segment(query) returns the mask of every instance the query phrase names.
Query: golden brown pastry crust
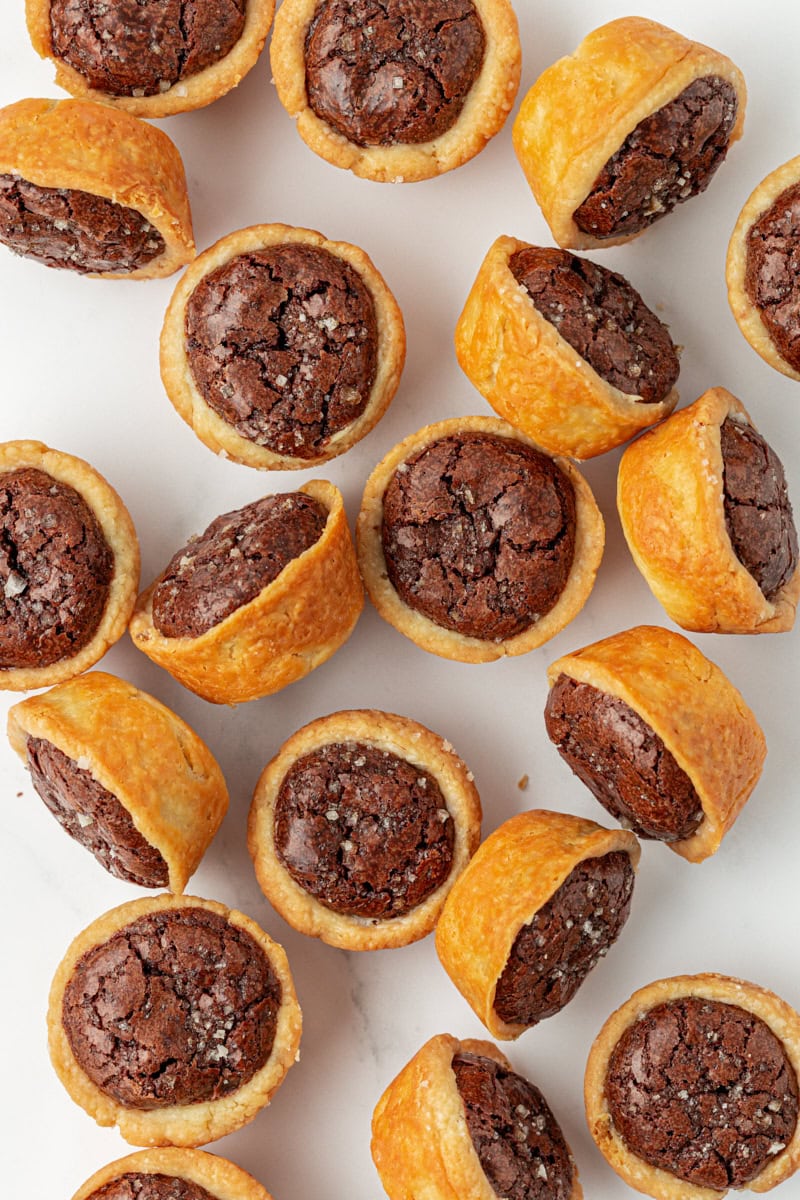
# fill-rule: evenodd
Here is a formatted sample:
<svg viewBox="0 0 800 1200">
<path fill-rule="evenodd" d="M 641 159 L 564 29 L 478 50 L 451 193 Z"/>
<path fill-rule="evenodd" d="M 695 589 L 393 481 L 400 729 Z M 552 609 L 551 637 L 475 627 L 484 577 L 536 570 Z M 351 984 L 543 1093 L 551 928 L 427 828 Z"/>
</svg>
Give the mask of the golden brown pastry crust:
<svg viewBox="0 0 800 1200">
<path fill-rule="evenodd" d="M 317 231 L 281 224 L 256 225 L 227 235 L 201 254 L 181 278 L 168 307 L 161 334 L 160 355 L 162 381 L 172 405 L 207 447 L 240 463 L 261 469 L 309 469 L 343 453 L 367 434 L 382 417 L 397 390 L 404 365 L 406 344 L 403 318 L 396 301 L 387 284 L 364 251 L 350 243 L 329 241 Z M 324 451 L 312 457 L 299 457 L 282 454 L 243 437 L 208 405 L 196 386 L 186 351 L 185 310 L 193 292 L 205 276 L 244 253 L 292 242 L 318 247 L 349 264 L 358 274 L 372 299 L 377 323 L 377 372 L 367 406 L 357 419 L 331 437 Z"/>
<path fill-rule="evenodd" d="M 457 324 L 455 334 L 456 354 L 461 368 L 498 415 L 551 452 L 584 459 L 606 452 L 670 414 L 679 400 L 674 387 L 660 403 L 644 403 L 634 394 L 626 394 L 610 384 L 563 338 L 554 325 L 540 313 L 523 286 L 518 284 L 508 265 L 512 255 L 530 244 L 505 235 L 496 240 L 484 259 Z"/>
<path fill-rule="evenodd" d="M 117 1126 L 122 1137 L 132 1145 L 196 1147 L 231 1133 L 251 1121 L 270 1099 L 297 1058 L 302 1024 L 302 1018 L 285 952 L 250 918 L 219 903 L 190 896 L 163 895 L 131 901 L 100 916 L 74 939 L 58 967 L 51 986 L 47 1018 L 50 1057 L 57 1074 L 72 1099 L 102 1126 Z M 80 957 L 134 921 L 152 913 L 195 907 L 216 913 L 251 936 L 267 956 L 282 988 L 274 1045 L 266 1064 L 245 1084 L 229 1095 L 215 1100 L 155 1109 L 128 1108 L 101 1090 L 88 1077 L 75 1059 L 62 1023 L 63 995 Z"/>
<path fill-rule="evenodd" d="M 767 600 L 755 580 L 735 555 L 726 526 L 723 497 L 723 469 L 719 429 L 727 416 L 755 427 L 741 402 L 722 387 L 706 391 L 699 399 L 632 443 L 622 455 L 618 474 L 617 501 L 623 531 L 635 563 L 669 616 L 683 628 L 700 632 L 743 633 L 783 632 L 792 628 L 800 590 L 800 566 L 772 601 Z"/>
<path fill-rule="evenodd" d="M 56 68 L 55 83 L 75 97 L 85 97 L 140 117 L 159 118 L 204 107 L 236 87 L 255 64 L 264 45 L 274 14 L 275 0 L 247 0 L 245 23 L 241 36 L 225 57 L 196 73 L 178 81 L 165 91 L 149 96 L 120 96 L 90 87 L 85 77 L 68 64 L 56 57 L 53 50 L 50 20 L 51 0 L 26 0 L 26 16 L 29 34 L 33 47 L 40 57 L 52 59 Z"/>
<path fill-rule="evenodd" d="M 499 419 L 480 417 L 460 417 L 426 426 L 397 444 L 374 469 L 367 482 L 357 523 L 356 540 L 359 565 L 368 595 L 382 617 L 423 649 L 449 659 L 472 663 L 493 661 L 502 657 L 522 654 L 546 642 L 574 618 L 583 606 L 592 588 L 604 548 L 604 522 L 588 484 L 572 462 L 550 455 L 573 484 L 576 500 L 576 539 L 573 565 L 564 590 L 553 608 L 529 628 L 511 638 L 499 642 L 471 637 L 443 628 L 405 604 L 389 580 L 382 543 L 383 501 L 385 491 L 397 467 L 426 446 L 444 437 L 472 432 L 509 438 L 541 450 L 530 438 Z"/>
<path fill-rule="evenodd" d="M 747 90 L 741 72 L 726 56 L 653 21 L 640 17 L 622 17 L 592 31 L 571 55 L 558 60 L 543 73 L 525 96 L 514 124 L 513 137 L 517 157 L 556 241 L 563 248 L 606 248 L 631 240 L 637 233 L 599 240 L 581 231 L 572 219 L 575 211 L 589 194 L 601 169 L 641 121 L 673 100 L 694 80 L 712 74 L 730 82 L 737 94 L 740 108 L 728 142 L 731 146 L 742 134 Z"/>
<path fill-rule="evenodd" d="M 610 1056 L 625 1030 L 656 1006 L 683 997 L 697 997 L 738 1006 L 763 1020 L 783 1045 L 793 1069 L 800 1080 L 800 1016 L 785 1002 L 771 992 L 752 983 L 712 973 L 661 979 L 640 989 L 608 1019 L 595 1040 L 587 1064 L 584 1089 L 587 1120 L 592 1137 L 611 1166 L 629 1186 L 658 1200 L 719 1200 L 727 1192 L 690 1184 L 661 1169 L 651 1166 L 630 1150 L 615 1129 L 605 1098 L 605 1082 Z M 792 1140 L 747 1187 L 754 1192 L 767 1191 L 794 1173 L 800 1165 L 800 1127 L 799 1123 Z"/>
<path fill-rule="evenodd" d="M 658 626 L 637 626 L 563 656 L 547 669 L 551 688 L 562 674 L 624 701 L 652 728 L 694 785 L 704 810 L 702 822 L 692 837 L 664 844 L 690 862 L 701 862 L 715 852 L 741 812 L 761 774 L 766 754 L 766 741 L 754 715 L 738 691 L 719 668 L 682 635 Z"/>
<path fill-rule="evenodd" d="M 0 474 L 24 468 L 35 468 L 72 487 L 81 497 L 96 518 L 113 556 L 114 568 L 106 606 L 94 636 L 78 653 L 48 666 L 12 668 L 0 671 L 0 690 L 24 691 L 52 685 L 73 677 L 92 667 L 124 633 L 134 605 L 139 581 L 140 558 L 138 542 L 132 520 L 119 495 L 97 471 L 83 460 L 31 439 L 0 443 Z"/>
<path fill-rule="evenodd" d="M 337 947 L 352 950 L 384 949 L 409 944 L 427 935 L 434 927 L 450 888 L 473 854 L 480 840 L 481 804 L 471 773 L 449 743 L 412 719 L 376 710 L 341 711 L 311 722 L 292 735 L 262 772 L 254 793 L 248 824 L 248 843 L 259 884 L 272 905 L 296 930 Z M 447 879 L 424 902 L 405 915 L 383 920 L 346 915 L 328 908 L 295 882 L 278 857 L 274 841 L 274 808 L 282 782 L 294 762 L 322 746 L 343 742 L 359 742 L 391 753 L 430 773 L 439 785 L 454 824 L 455 836 L 452 866 Z"/>
<path fill-rule="evenodd" d="M 800 155 L 774 170 L 754 189 L 741 211 L 729 243 L 726 264 L 726 277 L 729 304 L 742 334 L 763 360 L 789 378 L 800 381 L 800 373 L 791 366 L 778 350 L 761 318 L 760 310 L 751 302 L 745 287 L 748 236 L 752 227 L 767 212 L 782 193 L 800 182 Z"/>
<path fill-rule="evenodd" d="M 86 770 L 122 804 L 145 841 L 160 852 L 168 867 L 170 892 L 181 894 L 217 831 L 228 807 L 228 793 L 220 768 L 205 743 L 182 719 L 154 698 L 125 681 L 99 671 L 73 679 L 13 706 L 8 715 L 8 736 L 14 750 L 25 763 L 28 737 L 45 739 Z"/>
<path fill-rule="evenodd" d="M 305 37 L 321 0 L 283 0 L 277 14 L 270 49 L 271 66 L 279 99 L 291 117 L 296 119 L 299 135 L 314 152 L 332 164 L 352 171 L 355 175 L 381 182 L 412 182 L 433 177 L 460 166 L 478 154 L 503 125 L 513 105 L 519 84 L 521 59 L 517 19 L 509 0 L 472 0 L 487 36 L 483 66 L 454 125 L 442 135 L 426 143 L 382 146 L 363 146 L 353 143 L 320 119 L 309 105 L 306 89 Z"/>
<path fill-rule="evenodd" d="M 468 1053 L 493 1059 L 506 1069 L 513 1070 L 505 1056 L 490 1042 L 477 1039 L 459 1040 L 449 1034 L 440 1034 L 427 1041 L 389 1085 L 378 1102 L 373 1116 L 371 1149 L 374 1162 L 384 1188 L 391 1200 L 466 1200 L 497 1200 L 497 1196 L 482 1168 L 470 1135 L 451 1063 L 457 1053 Z M 573 1159 L 573 1186 L 568 1200 L 582 1200 L 583 1192 Z"/>
<path fill-rule="evenodd" d="M 519 1023 L 509 1023 L 500 1018 L 494 1007 L 496 988 L 520 929 L 547 903 L 580 862 L 616 851 L 625 851 L 636 869 L 641 853 L 636 837 L 625 830 L 612 831 L 574 815 L 536 809 L 516 815 L 502 824 L 484 841 L 450 891 L 436 929 L 436 950 L 449 977 L 494 1038 L 514 1040 L 530 1026 Z"/>
<path fill-rule="evenodd" d="M 181 1180 L 186 1180 L 206 1189 L 215 1200 L 272 1200 L 271 1196 L 250 1174 L 226 1159 L 200 1150 L 170 1147 L 135 1152 L 102 1167 L 78 1189 L 71 1200 L 92 1200 L 96 1192 L 127 1174 L 146 1174 L 173 1176 Z"/>
<path fill-rule="evenodd" d="M 341 494 L 331 483 L 319 480 L 307 483 L 297 490 L 320 501 L 329 510 L 326 526 L 317 542 L 290 563 L 253 599 L 197 638 L 163 636 L 152 620 L 152 597 L 157 580 L 139 596 L 129 630 L 135 645 L 190 690 L 214 703 L 235 704 L 273 693 L 302 677 L 327 660 L 349 637 L 363 608 L 363 591 Z"/>
<path fill-rule="evenodd" d="M 166 245 L 162 253 L 134 271 L 88 273 L 97 278 L 143 279 L 170 275 L 194 258 L 195 249 L 184 167 L 178 149 L 164 132 L 130 115 L 88 100 L 25 99 L 0 109 L 0 174 L 14 174 L 40 187 L 81 190 L 139 211 L 161 235 Z"/>
</svg>

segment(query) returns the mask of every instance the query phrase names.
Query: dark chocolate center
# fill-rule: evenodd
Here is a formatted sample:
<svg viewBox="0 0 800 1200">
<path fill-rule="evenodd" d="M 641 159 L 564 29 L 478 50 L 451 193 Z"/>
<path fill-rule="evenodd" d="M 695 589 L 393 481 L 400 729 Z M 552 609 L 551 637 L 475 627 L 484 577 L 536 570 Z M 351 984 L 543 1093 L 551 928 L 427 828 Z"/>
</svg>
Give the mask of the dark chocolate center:
<svg viewBox="0 0 800 1200">
<path fill-rule="evenodd" d="M 158 1173 L 127 1172 L 110 1181 L 91 1193 L 87 1200 L 218 1200 L 215 1196 L 199 1185 L 183 1178 Z"/>
<path fill-rule="evenodd" d="M 761 318 L 776 349 L 791 367 L 800 372 L 800 182 L 780 194 L 765 213 L 749 229 L 746 245 L 745 289 L 752 304 L 758 308 Z"/>
</svg>

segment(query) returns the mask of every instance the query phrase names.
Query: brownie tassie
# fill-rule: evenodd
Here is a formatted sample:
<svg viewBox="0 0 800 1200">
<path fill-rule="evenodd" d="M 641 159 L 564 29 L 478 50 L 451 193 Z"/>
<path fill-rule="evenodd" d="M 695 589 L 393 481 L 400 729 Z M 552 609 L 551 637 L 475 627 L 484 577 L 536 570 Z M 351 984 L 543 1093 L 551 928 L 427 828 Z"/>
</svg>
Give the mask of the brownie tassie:
<svg viewBox="0 0 800 1200">
<path fill-rule="evenodd" d="M 668 330 L 624 277 L 563 250 L 534 246 L 510 237 L 499 237 L 485 256 L 456 327 L 455 344 L 458 361 L 467 376 L 499 415 L 549 451 L 584 459 L 607 451 L 671 413 L 677 401 L 678 354 Z"/>
<path fill-rule="evenodd" d="M 26 99 L 0 109 L 0 241 L 17 254 L 50 266 L 96 277 L 138 279 L 168 276 L 193 258 L 195 251 L 184 167 L 178 150 L 164 132 L 130 115 L 91 101 Z"/>
<path fill-rule="evenodd" d="M 514 125 L 513 137 L 517 157 L 557 243 L 564 248 L 598 248 L 619 244 L 637 236 L 683 201 L 704 191 L 732 144 L 742 135 L 747 90 L 741 72 L 726 56 L 653 21 L 640 17 L 621 17 L 591 32 L 572 54 L 557 61 L 543 73 L 524 98 Z"/>
<path fill-rule="evenodd" d="M 142 117 L 156 118 L 204 107 L 234 88 L 254 65 L 262 49 L 274 14 L 275 0 L 30 0 L 28 0 L 26 0 L 27 25 L 33 46 L 40 56 L 54 61 L 57 84 L 76 97 L 88 97 Z"/>
<path fill-rule="evenodd" d="M 101 1167 L 78 1190 L 71 1200 L 271 1200 L 270 1194 L 247 1172 L 225 1158 L 195 1149 L 170 1147 L 139 1151 Z"/>
<path fill-rule="evenodd" d="M 190 690 L 214 703 L 235 704 L 274 693 L 324 663 L 349 637 L 363 608 L 363 591 L 340 491 L 328 482 L 318 480 L 307 483 L 296 492 L 269 496 L 219 518 L 174 555 L 162 574 L 139 596 L 129 630 L 135 645 Z"/>
<path fill-rule="evenodd" d="M 480 840 L 481 806 L 471 773 L 446 741 L 411 719 L 375 710 L 349 710 L 335 713 L 312 722 L 290 737 L 262 773 L 255 790 L 249 818 L 248 843 L 260 885 L 270 902 L 295 929 L 338 947 L 357 951 L 402 946 L 426 936 L 433 928 L 449 891 Z"/>
<path fill-rule="evenodd" d="M 302 1019 L 285 953 L 248 917 L 219 903 L 186 896 L 163 895 L 127 903 L 101 916 L 76 937 L 56 971 L 51 989 L 48 1013 L 49 1053 L 57 1074 L 73 1100 L 103 1126 L 116 1125 L 124 1139 L 139 1146 L 198 1146 L 239 1129 L 266 1105 L 297 1057 Z"/>
<path fill-rule="evenodd" d="M 296 121 L 299 134 L 315 153 L 337 166 L 352 170 L 356 175 L 382 182 L 416 182 L 450 170 L 473 158 L 500 129 L 512 108 L 519 82 L 521 54 L 516 16 L 507 0 L 284 0 L 278 11 L 270 50 L 273 75 L 281 104 Z"/>
<path fill-rule="evenodd" d="M 406 1200 L 423 1195 L 430 1200 L 498 1200 L 581 1200 L 583 1194 L 574 1160 L 556 1119 L 539 1089 L 513 1070 L 507 1059 L 488 1041 L 469 1039 L 462 1041 L 444 1033 L 428 1040 L 382 1094 L 373 1115 L 371 1153 L 389 1200 Z"/>
<path fill-rule="evenodd" d="M 764 1192 L 787 1179 L 800 1166 L 800 1128 L 798 1124 L 798 1096 L 800 1077 L 800 1016 L 778 996 L 752 983 L 711 973 L 662 979 L 639 990 L 607 1020 L 590 1051 L 585 1080 L 586 1113 L 591 1134 L 612 1168 L 632 1187 L 658 1200 L 718 1200 L 730 1188 Z"/>
<path fill-rule="evenodd" d="M 228 793 L 220 768 L 206 745 L 182 719 L 155 699 L 120 678 L 93 671 L 14 705 L 9 713 L 8 732 L 11 745 L 30 770 L 33 787 L 63 828 L 117 878 L 146 887 L 182 892 L 219 827 L 228 806 Z"/>
<path fill-rule="evenodd" d="M 513 1039 L 541 1020 L 556 1014 L 571 1000 L 590 971 L 612 946 L 628 918 L 640 849 L 632 832 L 607 830 L 590 821 L 562 813 L 534 809 L 509 818 L 484 841 L 450 891 L 436 929 L 436 950 L 451 979 L 494 1038 Z"/>
<path fill-rule="evenodd" d="M 633 559 L 670 617 L 684 628 L 700 632 L 751 633 L 781 632 L 792 629 L 800 588 L 797 534 L 782 464 L 774 450 L 758 433 L 740 400 L 718 386 L 640 437 L 624 451 L 618 472 L 617 503 L 623 529 Z"/>
</svg>

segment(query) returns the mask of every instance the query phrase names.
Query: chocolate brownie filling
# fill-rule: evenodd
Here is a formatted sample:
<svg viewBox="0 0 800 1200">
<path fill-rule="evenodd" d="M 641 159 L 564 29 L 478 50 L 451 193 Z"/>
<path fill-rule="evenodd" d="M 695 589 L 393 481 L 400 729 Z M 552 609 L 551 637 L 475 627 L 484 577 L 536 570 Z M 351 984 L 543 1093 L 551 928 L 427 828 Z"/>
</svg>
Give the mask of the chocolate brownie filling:
<svg viewBox="0 0 800 1200">
<path fill-rule="evenodd" d="M 193 1182 L 176 1176 L 161 1174 L 134 1172 L 128 1172 L 105 1184 L 91 1193 L 87 1200 L 216 1200 L 216 1198 L 204 1188 Z"/>
<path fill-rule="evenodd" d="M 623 277 L 603 267 L 559 249 L 527 247 L 511 255 L 508 265 L 517 282 L 525 289 L 536 308 L 569 344 L 608 384 L 644 403 L 662 402 L 674 385 L 679 373 L 678 356 L 667 328 L 645 304 L 638 292 Z"/>
<path fill-rule="evenodd" d="M 105 610 L 115 563 L 97 519 L 78 492 L 39 469 L 25 467 L 0 475 L 0 669 L 45 667 L 78 654 L 93 638 Z"/>
<path fill-rule="evenodd" d="M 242 254 L 206 276 L 191 294 L 186 311 L 186 350 L 194 382 L 207 404 L 242 437 L 282 454 L 309 459 L 324 451 L 333 436 L 356 420 L 367 406 L 376 376 L 378 352 L 377 318 L 372 297 L 356 269 L 322 247 L 290 243 Z"/>
<path fill-rule="evenodd" d="M 647 1162 L 694 1186 L 720 1189 L 746 1187 L 784 1149 L 794 1134 L 798 1116 L 798 1080 L 781 1042 L 760 1018 L 734 1005 L 691 997 L 670 1001 L 652 1009 L 625 1031 L 611 1054 L 604 1093 L 615 1128 L 632 1151 Z"/>
<path fill-rule="evenodd" d="M 213 911 L 193 907 L 157 912 L 135 920 L 81 957 L 64 991 L 62 1023 L 78 1066 L 100 1090 L 125 1106 L 148 1110 L 214 1100 L 234 1093 L 264 1066 L 272 1052 L 282 987 L 265 953 L 249 934 Z"/>
<path fill-rule="evenodd" d="M 400 918 L 421 904 L 450 876 L 455 840 L 454 823 L 441 790 L 431 774 L 394 754 L 359 742 L 328 743 L 297 760 L 283 778 L 275 804 L 274 835 L 277 855 L 297 884 L 327 907 L 346 916 L 380 919 Z"/>
<path fill-rule="evenodd" d="M 0 175 L 0 241 L 18 255 L 33 259 L 49 267 L 69 269 L 77 273 L 106 272 L 128 273 L 141 268 L 164 252 L 165 244 L 161 235 L 139 211 L 94 194 L 79 190 L 41 187 L 14 175 Z"/>
<path fill-rule="evenodd" d="M 217 517 L 200 537 L 193 539 L 174 555 L 159 579 L 152 595 L 152 619 L 157 630 L 165 637 L 199 637 L 258 596 L 267 585 L 274 581 L 288 564 L 317 542 L 325 528 L 328 512 L 319 501 L 303 493 L 287 493 L 262 498 L 239 510 Z"/>
<path fill-rule="evenodd" d="M 452 1067 L 464 1107 L 468 1129 L 482 1168 L 494 1192 L 505 1200 L 568 1200 L 572 1192 L 573 1170 L 570 1155 L 557 1121 L 539 1090 L 528 1081 L 489 1058 L 465 1052 L 453 1056 Z"/>
<path fill-rule="evenodd" d="M 245 21 L 246 0 L 50 0 L 50 29 L 53 54 L 85 78 L 91 88 L 117 96 L 149 96 L 166 91 L 178 81 L 194 75 L 224 58 L 241 36 Z"/>
<path fill-rule="evenodd" d="M 718 76 L 707 76 L 695 80 L 673 100 L 640 122 L 602 169 L 586 198 L 574 212 L 573 219 L 580 230 L 597 239 L 632 235 L 641 231 L 685 200 L 704 191 L 726 155 L 738 108 L 738 99 L 733 85 Z"/>
<path fill-rule="evenodd" d="M 573 562 L 576 525 L 576 502 L 572 482 L 550 457 L 515 439 L 475 432 L 439 438 L 399 466 L 388 485 L 384 498 L 382 539 L 389 580 L 405 603 L 442 627 L 472 637 L 501 641 L 523 632 L 553 608 L 565 588 Z"/>
<path fill-rule="evenodd" d="M 727 417 L 720 427 L 720 443 L 723 462 L 723 498 L 726 526 L 736 557 L 752 576 L 767 599 L 772 600 L 791 578 L 796 569 L 798 560 L 798 538 L 781 461 L 769 445 L 751 426 Z"/>
<path fill-rule="evenodd" d="M 601 857 L 585 860 L 576 866 L 554 894 L 518 932 L 496 988 L 494 1007 L 499 1017 L 507 1023 L 530 1026 L 560 1011 L 572 998 L 590 971 L 616 940 L 629 915 L 635 876 L 629 854 L 615 850 Z"/>
<path fill-rule="evenodd" d="M 469 92 L 481 71 L 487 38 L 472 0 L 322 0 L 306 35 L 306 88 L 309 104 L 316 115 L 349 141 L 365 147 L 426 143 L 443 135 L 457 122 Z"/>
<path fill-rule="evenodd" d="M 130 814 L 117 798 L 97 781 L 88 770 L 45 739 L 29 737 L 27 741 L 27 762 L 35 789 L 48 809 L 70 836 L 90 851 L 106 870 L 118 878 L 147 887 L 166 887 L 169 881 L 168 868 L 159 850 L 148 843 L 135 826 Z"/>
<path fill-rule="evenodd" d="M 688 838 L 696 832 L 703 818 L 702 804 L 693 784 L 654 730 L 623 700 L 562 674 L 551 688 L 545 710 L 545 721 L 548 735 L 572 770 L 610 814 L 640 837 L 669 842 Z"/>
<path fill-rule="evenodd" d="M 745 290 L 752 304 L 758 309 L 762 321 L 777 351 L 793 369 L 800 372 L 800 182 L 781 193 L 767 210 L 751 227 L 747 234 L 745 272 Z"/>
</svg>

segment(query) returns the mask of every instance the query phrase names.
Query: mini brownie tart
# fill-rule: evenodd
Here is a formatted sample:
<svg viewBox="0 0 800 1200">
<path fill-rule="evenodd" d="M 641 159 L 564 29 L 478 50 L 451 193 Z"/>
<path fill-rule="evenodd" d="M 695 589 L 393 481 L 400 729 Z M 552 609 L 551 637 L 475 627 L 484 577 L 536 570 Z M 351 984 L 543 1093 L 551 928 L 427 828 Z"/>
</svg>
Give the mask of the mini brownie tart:
<svg viewBox="0 0 800 1200">
<path fill-rule="evenodd" d="M 51 989 L 48 1013 L 50 1055 L 57 1074 L 73 1100 L 103 1126 L 116 1125 L 125 1140 L 139 1146 L 199 1146 L 243 1127 L 266 1105 L 297 1057 L 302 1019 L 285 953 L 249 918 L 218 903 L 185 896 L 163 895 L 127 903 L 101 916 L 74 940 L 57 970 Z"/>
<path fill-rule="evenodd" d="M 623 276 L 562 250 L 534 246 L 510 237 L 500 237 L 493 244 L 480 268 L 455 330 L 456 355 L 464 372 L 498 414 L 549 451 L 584 459 L 607 451 L 671 413 L 677 401 L 678 354 L 667 329 Z"/>
<path fill-rule="evenodd" d="M 637 236 L 681 202 L 704 191 L 731 146 L 743 133 L 746 87 L 739 69 L 724 55 L 649 19 L 623 16 L 589 33 L 574 54 L 560 59 L 542 74 L 524 99 L 514 125 L 513 138 L 518 159 L 557 243 L 564 248 L 599 248 L 616 245 Z"/>
<path fill-rule="evenodd" d="M 109 1164 L 99 1170 L 79 1188 L 71 1200 L 272 1200 L 271 1196 L 250 1174 L 226 1159 L 200 1150 L 169 1147 L 136 1152 Z"/>
<path fill-rule="evenodd" d="M 608 812 L 642 838 L 660 840 L 690 862 L 700 862 L 715 852 L 747 801 L 760 776 L 766 753 L 765 738 L 750 708 L 723 672 L 682 635 L 657 626 L 637 626 L 561 657 L 548 668 L 549 694 L 545 711 L 546 730 L 562 757 Z"/>
<path fill-rule="evenodd" d="M 386 283 L 364 251 L 347 243 L 329 241 L 315 231 L 279 224 L 253 226 L 228 235 L 198 257 L 179 283 L 168 308 L 161 336 L 161 374 L 172 405 L 206 446 L 240 463 L 262 469 L 306 469 L 342 454 L 368 433 L 385 412 L 397 389 L 405 360 L 405 335 L 402 314 Z"/>
<path fill-rule="evenodd" d="M 792 628 L 800 589 L 798 540 L 782 464 L 774 451 L 757 432 L 744 406 L 729 392 L 717 386 L 630 445 L 621 458 L 618 477 L 617 500 L 623 531 L 635 562 L 670 617 L 684 628 L 700 632 L 753 633 L 783 632 Z"/>
<path fill-rule="evenodd" d="M 302 677 L 327 660 L 349 637 L 363 608 L 363 591 L 340 491 L 327 481 L 309 481 L 296 492 L 267 497 L 216 519 L 199 538 L 194 538 L 173 556 L 162 575 L 139 597 L 129 630 L 135 645 L 190 690 L 214 703 L 235 704 L 273 693 Z"/>
<path fill-rule="evenodd" d="M 469 1039 L 461 1041 L 445 1033 L 431 1038 L 399 1073 L 380 1098 L 373 1115 L 371 1153 L 389 1200 L 408 1200 L 423 1196 L 428 1200 L 498 1200 L 581 1200 L 583 1194 L 574 1160 L 556 1119 L 538 1088 L 514 1071 L 506 1058 L 488 1041 Z"/>
<path fill-rule="evenodd" d="M 34 48 L 41 57 L 54 60 L 57 84 L 76 97 L 88 97 L 142 117 L 157 118 L 204 107 L 234 88 L 257 62 L 274 15 L 275 0 L 26 0 L 27 27 Z"/>
<path fill-rule="evenodd" d="M 765 1192 L 791 1176 L 800 1164 L 800 1128 L 798 1124 L 798 1081 L 800 1077 L 800 1016 L 778 996 L 752 983 L 710 973 L 659 980 L 639 990 L 609 1018 L 593 1044 L 585 1075 L 585 1105 L 590 1132 L 608 1162 L 629 1186 L 658 1200 L 718 1200 L 731 1188 Z"/>
<path fill-rule="evenodd" d="M 284 0 L 278 11 L 270 51 L 274 79 L 280 99 L 307 145 L 328 162 L 378 182 L 413 182 L 449 171 L 474 157 L 502 127 L 512 107 L 519 83 L 521 55 L 516 17 L 509 0 Z"/>
<path fill-rule="evenodd" d="M 255 790 L 248 824 L 248 844 L 261 888 L 272 904 L 295 929 L 338 947 L 353 950 L 383 949 L 407 944 L 426 936 L 435 924 L 449 890 L 480 841 L 481 806 L 471 773 L 446 741 L 411 719 L 374 710 L 351 710 L 320 718 L 293 734 L 263 771 Z"/>
<path fill-rule="evenodd" d="M 228 807 L 228 793 L 221 771 L 207 746 L 185 722 L 158 701 L 127 682 L 102 672 L 94 672 L 60 684 L 50 691 L 21 701 L 9 711 L 8 734 L 12 747 L 28 766 L 35 790 L 64 829 L 117 878 L 146 887 L 182 892 L 218 829 Z"/>
<path fill-rule="evenodd" d="M 139 577 L 139 548 L 133 523 L 119 496 L 101 475 L 83 460 L 31 440 L 0 443 L 0 690 L 27 690 L 51 685 L 76 676 L 96 663 L 124 633 L 135 601 Z"/>
<path fill-rule="evenodd" d="M 604 546 L 604 524 L 589 487 L 572 462 L 551 456 L 502 420 L 466 416 L 429 425 L 402 441 L 378 464 L 367 482 L 357 526 L 358 559 L 369 597 L 385 620 L 422 648 L 443 657 L 468 662 L 486 662 L 527 652 L 555 635 L 579 612 L 592 588 Z"/>
<path fill-rule="evenodd" d="M 15 253 L 49 266 L 101 278 L 143 279 L 168 276 L 194 258 L 195 250 L 184 168 L 178 150 L 165 133 L 132 116 L 87 100 L 26 99 L 0 109 L 0 241 Z"/>
</svg>

